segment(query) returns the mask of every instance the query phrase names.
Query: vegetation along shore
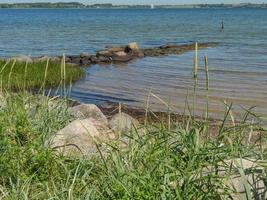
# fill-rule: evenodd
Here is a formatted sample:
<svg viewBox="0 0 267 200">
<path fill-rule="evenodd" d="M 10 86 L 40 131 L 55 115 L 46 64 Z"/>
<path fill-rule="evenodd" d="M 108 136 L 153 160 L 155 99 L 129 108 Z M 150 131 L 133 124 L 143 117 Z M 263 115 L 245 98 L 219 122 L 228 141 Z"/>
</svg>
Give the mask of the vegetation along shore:
<svg viewBox="0 0 267 200">
<path fill-rule="evenodd" d="M 261 125 L 264 119 L 254 114 L 252 109 L 245 110 L 241 120 L 236 120 L 232 112 L 232 105 L 225 102 L 225 115 L 221 120 L 215 121 L 209 118 L 209 102 L 208 98 L 209 82 L 208 57 L 205 57 L 207 104 L 204 115 L 198 118 L 194 115 L 195 105 L 191 107 L 186 101 L 185 104 L 188 115 L 183 116 L 168 112 L 163 114 L 151 112 L 148 98 L 146 107 L 141 110 L 131 111 L 120 104 L 114 107 L 105 108 L 90 104 L 85 104 L 69 100 L 67 95 L 63 98 L 45 96 L 44 85 L 57 86 L 65 91 L 67 82 L 77 79 L 83 74 L 80 67 L 65 64 L 67 57 L 63 56 L 61 62 L 36 61 L 29 58 L 16 68 L 16 62 L 19 58 L 0 62 L 2 85 L 8 83 L 6 87 L 1 87 L 0 106 L 0 199 L 7 199 L 146 199 L 232 199 L 236 200 L 249 199 L 267 199 L 266 186 L 267 158 L 266 131 Z M 193 73 L 193 82 L 197 91 L 198 67 L 198 45 L 194 43 L 195 55 Z M 175 46 L 152 49 L 156 56 L 163 48 L 163 55 Z M 30 87 L 40 87 L 39 93 L 33 95 L 26 90 Z M 21 88 L 14 93 L 11 88 L 17 84 Z M 197 101 L 194 94 L 193 99 Z"/>
</svg>

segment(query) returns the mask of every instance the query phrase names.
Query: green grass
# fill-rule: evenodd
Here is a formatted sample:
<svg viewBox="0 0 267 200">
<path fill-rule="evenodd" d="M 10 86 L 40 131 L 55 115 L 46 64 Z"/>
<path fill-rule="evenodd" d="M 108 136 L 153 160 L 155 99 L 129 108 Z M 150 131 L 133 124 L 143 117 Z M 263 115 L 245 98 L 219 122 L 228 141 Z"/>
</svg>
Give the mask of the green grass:
<svg viewBox="0 0 267 200">
<path fill-rule="evenodd" d="M 25 72 L 25 64 L 0 64 L 6 67 L 1 69 L 2 84 L 5 89 L 2 95 L 0 92 L 0 198 L 5 200 L 22 199 L 38 200 L 43 199 L 69 200 L 84 199 L 141 199 L 155 200 L 153 199 L 204 200 L 211 199 L 217 200 L 230 199 L 235 192 L 225 183 L 229 176 L 221 175 L 218 170 L 225 160 L 240 158 L 256 160 L 265 170 L 259 175 L 267 184 L 267 144 L 267 132 L 260 126 L 262 122 L 260 117 L 253 114 L 253 109 L 245 110 L 242 118 L 238 121 L 232 116 L 231 105 L 225 105 L 225 115 L 215 128 L 208 118 L 208 106 L 203 120 L 191 116 L 168 118 L 167 122 L 161 119 L 151 122 L 147 120 L 148 111 L 145 115 L 144 125 L 127 133 L 121 133 L 124 141 L 129 141 L 123 149 L 120 141 L 114 141 L 107 144 L 108 148 L 104 156 L 98 154 L 90 158 L 69 157 L 57 154 L 46 145 L 46 141 L 73 120 L 68 110 L 67 99 L 58 100 L 40 95 L 33 95 L 27 92 L 25 88 L 42 88 L 49 86 L 63 86 L 70 81 L 78 79 L 83 73 L 80 69 L 57 64 L 48 65 L 45 63 L 29 64 Z M 253 198 L 249 190 L 249 185 L 246 179 L 247 170 L 241 168 L 238 172 L 242 179 L 244 187 L 247 192 L 247 199 Z M 19 88 L 19 92 L 13 93 L 8 89 Z M 232 171 L 231 167 L 226 167 L 226 175 Z M 213 168 L 212 172 L 207 173 L 207 169 Z M 198 82 L 194 81 L 195 89 Z M 255 174 L 254 169 L 249 169 Z M 198 75 L 196 69 L 194 75 Z M 255 137 L 256 132 L 259 137 Z"/>
<path fill-rule="evenodd" d="M 28 88 L 29 89 L 38 89 L 42 87 L 48 87 L 46 88 L 56 87 L 62 84 L 62 80 L 64 80 L 63 76 L 65 77 L 65 84 L 69 84 L 80 79 L 80 78 L 84 76 L 84 70 L 79 67 L 72 66 L 66 65 L 65 70 L 65 76 L 64 76 L 62 64 L 54 62 L 49 62 L 47 66 L 47 62 L 36 62 L 25 64 L 27 63 L 22 63 L 11 61 L 7 63 L 3 61 L 0 61 L 0 79 L 2 88 L 5 88 L 17 90 Z"/>
<path fill-rule="evenodd" d="M 46 97 L 31 95 L 27 93 L 18 94 L 6 93 L 2 99 L 4 103 L 0 110 L 0 199 L 29 199 L 33 200 L 46 199 L 189 199 L 228 199 L 233 191 L 224 184 L 224 178 L 214 172 L 202 177 L 203 169 L 211 166 L 216 168 L 221 161 L 234 158 L 252 158 L 256 160 L 266 161 L 267 157 L 266 144 L 266 133 L 256 124 L 251 124 L 250 120 L 255 117 L 248 114 L 245 120 L 238 125 L 230 126 L 223 125 L 212 139 L 206 137 L 207 123 L 190 122 L 189 127 L 187 122 L 173 121 L 170 130 L 168 124 L 160 121 L 153 124 L 149 124 L 140 130 L 135 130 L 123 136 L 129 139 L 129 143 L 126 148 L 120 149 L 117 143 L 113 143 L 104 160 L 98 155 L 90 159 L 81 159 L 73 157 L 64 157 L 56 154 L 50 149 L 45 146 L 46 139 L 68 124 L 72 119 L 67 109 L 67 103 L 63 100 L 52 104 L 53 100 Z M 248 144 L 244 143 L 244 139 L 250 132 L 252 125 L 254 130 L 262 131 L 261 140 Z"/>
</svg>

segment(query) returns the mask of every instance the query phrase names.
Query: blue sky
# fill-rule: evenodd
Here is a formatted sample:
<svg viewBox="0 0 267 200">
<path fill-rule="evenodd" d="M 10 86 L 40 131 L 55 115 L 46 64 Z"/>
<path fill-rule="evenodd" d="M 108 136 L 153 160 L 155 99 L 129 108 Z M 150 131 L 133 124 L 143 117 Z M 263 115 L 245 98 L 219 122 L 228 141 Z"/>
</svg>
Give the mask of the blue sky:
<svg viewBox="0 0 267 200">
<path fill-rule="evenodd" d="M 17 2 L 15 3 L 28 2 L 60 2 L 58 1 L 65 2 L 69 2 L 78 1 L 86 4 L 103 3 L 123 4 L 150 4 L 154 3 L 155 4 L 181 4 L 200 3 L 240 3 L 244 2 L 259 3 L 267 3 L 267 0 L 242 0 L 244 1 L 236 0 L 197 0 L 0 0 L 0 3 L 12 3 Z"/>
</svg>

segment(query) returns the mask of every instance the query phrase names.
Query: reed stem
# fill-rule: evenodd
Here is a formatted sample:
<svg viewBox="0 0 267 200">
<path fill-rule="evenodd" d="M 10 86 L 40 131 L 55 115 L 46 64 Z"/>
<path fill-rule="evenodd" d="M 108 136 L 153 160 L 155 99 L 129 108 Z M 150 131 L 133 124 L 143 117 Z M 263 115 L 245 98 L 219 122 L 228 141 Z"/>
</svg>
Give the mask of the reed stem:
<svg viewBox="0 0 267 200">
<path fill-rule="evenodd" d="M 206 121 L 209 117 L 209 112 L 208 114 L 209 110 L 209 70 L 208 61 L 208 57 L 206 56 L 204 56 L 205 66 L 206 82 L 206 101 L 207 99 L 206 112 L 205 119 Z"/>
<path fill-rule="evenodd" d="M 197 75 L 198 77 L 198 44 L 196 41 L 195 46 L 195 50 L 194 65 L 194 70 L 193 68 L 194 76 L 194 88 L 193 103 L 193 117 L 195 117 L 196 97 L 197 85 L 198 79 Z"/>
</svg>

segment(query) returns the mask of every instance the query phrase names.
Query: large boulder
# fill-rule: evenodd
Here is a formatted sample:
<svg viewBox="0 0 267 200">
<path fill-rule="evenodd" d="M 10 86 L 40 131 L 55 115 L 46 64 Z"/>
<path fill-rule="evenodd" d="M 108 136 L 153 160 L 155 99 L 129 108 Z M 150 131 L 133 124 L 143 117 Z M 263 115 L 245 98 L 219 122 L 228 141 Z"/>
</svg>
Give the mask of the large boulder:
<svg viewBox="0 0 267 200">
<path fill-rule="evenodd" d="M 136 42 L 132 42 L 128 44 L 127 47 L 132 50 L 135 51 L 139 51 L 139 48 Z"/>
<path fill-rule="evenodd" d="M 18 55 L 9 59 L 12 60 L 16 60 L 16 62 L 22 62 L 27 63 L 25 62 L 32 63 L 33 62 L 32 58 L 28 56 L 24 55 Z"/>
<path fill-rule="evenodd" d="M 101 121 L 105 124 L 108 124 L 108 121 L 106 117 L 102 112 L 96 105 L 92 104 L 82 104 L 73 107 L 69 109 L 71 115 L 76 118 L 79 119 L 93 118 L 99 121 Z"/>
<path fill-rule="evenodd" d="M 110 141 L 114 139 L 115 137 L 113 133 L 103 122 L 96 120 L 92 118 L 80 120 L 79 119 L 75 120 L 64 128 L 57 132 L 55 136 L 50 139 L 47 143 L 47 145 L 57 152 L 61 153 L 66 156 L 82 156 L 89 157 L 97 153 L 101 149 L 104 154 L 105 143 Z"/>
<path fill-rule="evenodd" d="M 133 43 L 130 43 L 126 46 L 125 51 L 126 52 L 128 53 L 131 52 L 134 54 L 132 55 L 139 58 L 143 58 L 144 56 L 144 54 L 142 50 L 140 49 L 139 48 L 136 42 L 131 42 Z"/>
<path fill-rule="evenodd" d="M 251 192 L 252 199 L 259 200 L 267 199 L 267 194 L 265 189 L 264 178 L 264 169 L 258 165 L 255 161 L 244 159 L 233 159 L 231 160 L 227 160 L 219 163 L 217 168 L 209 167 L 205 169 L 203 175 L 207 175 L 209 173 L 216 173 L 220 176 L 225 178 L 225 185 L 235 192 L 231 195 L 232 199 L 237 200 L 241 200 L 246 199 L 246 182 Z"/>
<path fill-rule="evenodd" d="M 139 126 L 139 122 L 135 119 L 129 115 L 125 113 L 121 112 L 123 113 L 119 113 L 113 116 L 109 122 L 109 127 L 116 133 L 127 133 L 136 128 Z"/>
</svg>

